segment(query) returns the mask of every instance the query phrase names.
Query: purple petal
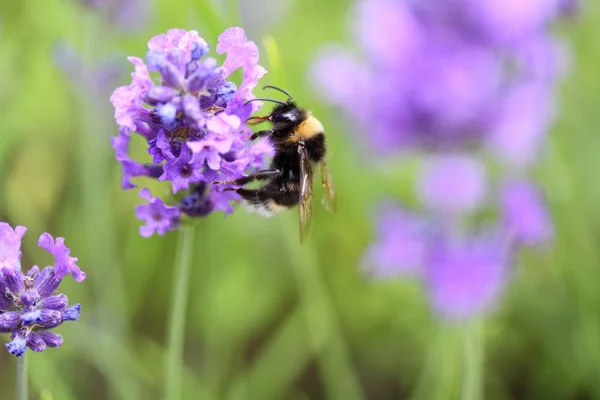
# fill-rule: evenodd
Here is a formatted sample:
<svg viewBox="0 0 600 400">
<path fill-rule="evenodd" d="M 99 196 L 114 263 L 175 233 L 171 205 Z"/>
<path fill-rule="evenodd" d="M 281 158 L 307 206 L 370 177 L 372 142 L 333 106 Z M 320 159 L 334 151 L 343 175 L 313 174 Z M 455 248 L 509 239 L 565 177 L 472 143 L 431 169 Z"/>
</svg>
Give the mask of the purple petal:
<svg viewBox="0 0 600 400">
<path fill-rule="evenodd" d="M 22 357 L 26 350 L 26 339 L 20 333 L 15 336 L 11 342 L 5 345 L 9 352 L 10 353 L 18 357 Z"/>
<path fill-rule="evenodd" d="M 77 282 L 81 282 L 86 278 L 86 274 L 82 272 L 76 263 L 78 259 L 70 256 L 70 249 L 64 245 L 64 238 L 58 236 L 54 242 L 54 240 L 51 235 L 47 233 L 43 233 L 40 237 L 38 244 L 41 247 L 52 254 L 55 258 L 54 273 L 57 278 L 61 279 L 68 274 L 71 273 L 73 277 Z"/>
<path fill-rule="evenodd" d="M 140 234 L 144 237 L 148 237 L 155 233 L 159 234 L 161 236 L 165 234 L 166 232 L 174 229 L 179 225 L 180 217 L 180 210 L 176 207 L 169 206 L 165 205 L 161 199 L 152 197 L 147 189 L 143 189 L 139 194 L 150 203 L 146 205 L 138 205 L 135 210 L 136 216 L 139 219 L 146 222 L 146 224 L 140 227 Z"/>
<path fill-rule="evenodd" d="M 13 269 L 20 269 L 20 252 L 21 240 L 27 229 L 23 226 L 17 226 L 13 229 L 8 223 L 2 222 L 0 224 L 0 270 Z"/>
<path fill-rule="evenodd" d="M 70 307 L 66 309 L 62 312 L 62 320 L 65 321 L 77 321 L 79 318 L 81 307 L 80 303 Z"/>
<path fill-rule="evenodd" d="M 36 352 L 40 352 L 44 351 L 46 347 L 46 343 L 45 342 L 42 338 L 41 336 L 34 332 L 30 332 L 26 337 L 26 341 L 27 347 Z"/>
<path fill-rule="evenodd" d="M 366 252 L 363 264 L 367 274 L 379 278 L 388 278 L 403 275 L 421 275 L 424 265 L 424 260 L 430 239 L 426 221 L 401 209 L 392 203 L 381 206 L 378 211 L 377 226 L 377 235 L 374 242 Z"/>
<path fill-rule="evenodd" d="M 55 310 L 61 310 L 68 305 L 68 299 L 66 295 L 62 294 L 57 295 L 44 298 L 38 303 L 38 307 L 50 309 Z"/>
<path fill-rule="evenodd" d="M 229 115 L 224 112 L 222 112 L 207 121 L 207 126 L 208 130 L 214 133 L 223 135 L 235 132 L 240 128 L 241 122 L 237 116 L 233 115 Z"/>
<path fill-rule="evenodd" d="M 451 214 L 473 212 L 483 203 L 486 192 L 486 175 L 484 166 L 476 159 L 467 155 L 445 155 L 428 159 L 421 173 L 419 189 L 419 195 L 426 206 L 439 212 Z"/>
<path fill-rule="evenodd" d="M 533 245 L 539 245 L 547 242 L 553 237 L 553 230 L 551 221 L 541 193 L 535 186 L 526 181 L 516 181 L 504 186 L 501 197 L 502 216 L 504 227 L 508 232 L 511 238 L 518 244 Z"/>
<path fill-rule="evenodd" d="M 61 346 L 63 342 L 62 336 L 48 331 L 40 331 L 36 333 L 42 338 L 42 339 L 48 347 L 56 348 Z"/>
<path fill-rule="evenodd" d="M 19 312 L 9 311 L 0 314 L 0 332 L 10 332 L 17 327 L 21 320 L 21 316 Z"/>
<path fill-rule="evenodd" d="M 497 303 L 507 279 L 510 262 L 505 244 L 495 238 L 454 239 L 439 243 L 430 256 L 427 263 L 426 281 L 433 308 L 444 317 L 455 320 L 464 320 L 480 314 Z"/>
</svg>

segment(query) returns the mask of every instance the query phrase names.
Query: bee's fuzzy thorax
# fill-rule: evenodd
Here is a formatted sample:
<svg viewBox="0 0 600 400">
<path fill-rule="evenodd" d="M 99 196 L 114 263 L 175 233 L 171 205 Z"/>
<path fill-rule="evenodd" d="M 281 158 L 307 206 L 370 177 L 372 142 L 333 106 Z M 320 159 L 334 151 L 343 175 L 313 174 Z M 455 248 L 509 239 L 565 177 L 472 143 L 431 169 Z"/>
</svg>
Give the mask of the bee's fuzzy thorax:
<svg viewBox="0 0 600 400">
<path fill-rule="evenodd" d="M 305 141 L 310 139 L 320 134 L 324 134 L 324 129 L 322 123 L 309 112 L 311 111 L 305 111 L 306 117 L 302 121 L 295 129 L 292 138 L 292 140 L 296 142 L 301 140 Z"/>
</svg>

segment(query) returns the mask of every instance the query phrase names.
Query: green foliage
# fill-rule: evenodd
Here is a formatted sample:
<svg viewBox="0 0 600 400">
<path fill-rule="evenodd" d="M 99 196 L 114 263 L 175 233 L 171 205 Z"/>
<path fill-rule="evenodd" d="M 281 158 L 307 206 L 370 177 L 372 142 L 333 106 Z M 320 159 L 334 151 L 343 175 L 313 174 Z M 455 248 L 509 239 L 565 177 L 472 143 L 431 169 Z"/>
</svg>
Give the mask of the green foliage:
<svg viewBox="0 0 600 400">
<path fill-rule="evenodd" d="M 197 224 L 184 350 L 183 389 L 185 399 L 406 399 L 455 398 L 460 381 L 459 333 L 454 327 L 440 326 L 428 309 L 421 288 L 414 282 L 367 282 L 360 273 L 361 254 L 372 238 L 372 214 L 379 198 L 408 194 L 412 178 L 411 162 L 389 165 L 385 173 L 370 172 L 337 111 L 322 105 L 307 76 L 307 67 L 319 46 L 335 40 L 352 45 L 346 32 L 349 1 L 293 1 L 287 18 L 270 27 L 241 25 L 262 48 L 264 66 L 271 71 L 262 83 L 284 85 L 301 104 L 309 105 L 327 127 L 339 203 L 338 213 L 330 216 L 316 203 L 314 230 L 306 248 L 297 247 L 297 220 L 294 212 L 267 220 L 240 211 L 227 218 L 216 215 Z M 125 34 L 74 0 L 25 0 L 0 3 L 0 107 L 0 220 L 30 227 L 23 250 L 29 264 L 46 263 L 34 240 L 43 230 L 65 238 L 89 278 L 81 285 L 66 280 L 64 290 L 73 301 L 82 302 L 82 322 L 59 328 L 65 339 L 63 348 L 29 355 L 30 392 L 43 399 L 157 399 L 163 388 L 167 315 L 177 234 L 141 239 L 132 207 L 138 202 L 137 191 L 121 192 L 119 167 L 113 156 L 108 137 L 117 132 L 107 96 L 71 83 L 52 61 L 52 46 L 61 38 L 75 46 L 89 65 L 109 57 L 143 56 L 147 39 L 172 27 L 198 30 L 210 43 L 234 21 L 244 20 L 233 1 L 222 2 L 221 7 L 209 0 L 154 0 L 152 22 L 133 34 Z M 590 0 L 581 16 L 560 30 L 573 47 L 573 69 L 561 91 L 558 120 L 551 133 L 547 154 L 536 174 L 548 193 L 556 226 L 556 242 L 541 254 L 524 254 L 515 268 L 510 288 L 499 310 L 486 323 L 483 340 L 485 345 L 485 399 L 600 399 L 600 180 L 599 136 L 600 61 L 596 38 L 600 37 L 600 5 Z M 14 360 L 3 351 L 0 398 L 12 397 Z M 123 64 L 122 85 L 128 81 L 129 66 Z M 267 0 L 259 12 L 270 13 Z"/>
</svg>

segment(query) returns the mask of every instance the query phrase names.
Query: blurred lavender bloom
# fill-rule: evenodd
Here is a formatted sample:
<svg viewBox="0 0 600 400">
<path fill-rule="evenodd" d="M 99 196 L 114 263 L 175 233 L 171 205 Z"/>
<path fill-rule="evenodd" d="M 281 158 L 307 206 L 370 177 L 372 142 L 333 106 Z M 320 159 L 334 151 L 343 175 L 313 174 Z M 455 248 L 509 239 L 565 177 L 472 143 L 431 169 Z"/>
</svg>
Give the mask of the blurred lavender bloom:
<svg viewBox="0 0 600 400">
<path fill-rule="evenodd" d="M 391 203 L 387 203 L 381 206 L 378 211 L 377 230 L 377 237 L 366 253 L 363 263 L 366 273 L 371 276 L 378 278 L 388 278 L 401 275 L 413 275 L 422 276 L 429 239 L 427 225 L 421 217 L 408 212 Z"/>
<path fill-rule="evenodd" d="M 115 119 L 120 127 L 119 136 L 111 139 L 117 160 L 123 164 L 123 189 L 134 187 L 129 178 L 137 176 L 147 176 L 171 182 L 174 193 L 184 190 L 190 191 L 177 206 L 171 207 L 147 194 L 142 196 L 163 211 L 168 210 L 167 224 L 163 218 L 156 218 L 157 223 L 152 222 L 147 206 L 138 206 L 138 217 L 147 221 L 143 236 L 156 232 L 161 235 L 176 226 L 181 212 L 192 217 L 205 216 L 216 210 L 233 211 L 231 201 L 240 200 L 235 192 L 217 192 L 206 187 L 214 180 L 235 180 L 251 170 L 262 167 L 255 161 L 271 153 L 266 146 L 252 147 L 249 142 L 250 130 L 244 123 L 249 116 L 261 106 L 259 102 L 245 103 L 255 97 L 252 93 L 258 81 L 267 71 L 258 64 L 259 54 L 254 42 L 248 41 L 242 28 L 228 28 L 219 37 L 217 53 L 226 55 L 223 65 L 219 66 L 215 58 L 207 57 L 209 46 L 196 32 L 173 29 L 164 34 L 153 37 L 148 43 L 146 62 L 136 57 L 128 57 L 135 68 L 130 85 L 117 88 L 110 97 L 115 110 Z M 129 143 L 133 133 L 138 133 L 147 141 L 149 154 L 152 158 L 152 164 L 140 164 L 129 157 Z M 232 73 L 241 67 L 243 79 L 239 86 L 228 80 Z M 160 80 L 158 85 L 150 76 L 157 72 Z"/>
<path fill-rule="evenodd" d="M 496 114 L 523 84 L 534 81 L 544 85 L 545 89 L 536 92 L 540 110 L 531 125 L 546 127 L 552 118 L 550 101 L 554 83 L 554 75 L 547 66 L 560 64 L 560 60 L 548 58 L 549 54 L 560 55 L 554 50 L 555 44 L 547 39 L 546 25 L 557 16 L 554 1 L 537 0 L 524 5 L 512 0 L 509 5 L 497 0 L 482 2 L 475 0 L 433 0 L 426 2 L 382 0 L 363 0 L 358 3 L 355 18 L 357 39 L 367 57 L 359 58 L 343 50 L 330 47 L 322 51 L 311 68 L 311 79 L 315 80 L 320 94 L 346 111 L 362 129 L 364 140 L 376 150 L 389 155 L 402 150 L 419 149 L 442 151 L 471 147 L 475 144 L 485 148 L 490 136 L 497 136 L 503 121 Z M 517 35 L 519 40 L 487 40 L 480 31 L 485 28 L 500 34 Z M 549 46 L 546 52 L 530 52 L 523 43 L 544 43 Z M 494 12 L 501 17 L 492 21 L 495 7 L 507 7 L 506 13 Z M 489 15 L 490 21 L 484 23 L 481 14 Z M 522 113 L 523 119 L 534 118 Z M 534 141 L 522 145 L 534 145 Z"/>
<path fill-rule="evenodd" d="M 500 166 L 499 172 L 518 176 L 538 158 L 554 115 L 554 93 L 557 82 L 568 68 L 567 51 L 549 31 L 549 25 L 567 12 L 574 1 L 562 0 L 489 0 L 358 0 L 353 17 L 353 29 L 362 53 L 355 54 L 339 46 L 328 46 L 322 49 L 311 68 L 310 77 L 323 97 L 346 112 L 366 145 L 387 156 L 408 153 L 423 155 L 417 183 L 417 197 L 423 209 L 432 213 L 426 217 L 387 205 L 381 212 L 375 241 L 367 251 L 364 260 L 369 275 L 387 277 L 408 273 L 420 275 L 427 286 L 433 308 L 445 317 L 462 320 L 483 312 L 496 302 L 505 283 L 510 262 L 519 246 L 543 243 L 552 237 L 552 226 L 540 195 L 532 185 L 524 181 L 511 183 L 498 190 L 488 178 L 488 166 L 485 162 L 490 154 Z M 495 234 L 479 234 L 479 211 L 498 211 L 500 215 Z M 500 202 L 489 195 L 501 193 Z"/>
<path fill-rule="evenodd" d="M 502 188 L 501 199 L 501 215 L 505 229 L 514 242 L 519 245 L 538 245 L 546 243 L 552 238 L 553 234 L 552 224 L 542 195 L 536 187 L 527 181 L 515 181 L 507 184 Z"/>
<path fill-rule="evenodd" d="M 287 20 L 288 15 L 293 11 L 293 2 L 290 0 L 279 0 L 275 2 L 267 0 L 246 0 L 238 3 L 240 13 L 243 24 L 250 32 L 262 34 L 273 30 L 273 28 Z M 268 12 L 265 12 L 265 8 L 268 8 Z"/>
<path fill-rule="evenodd" d="M 484 165 L 474 158 L 467 155 L 453 155 L 434 156 L 426 161 L 421 173 L 419 189 L 420 197 L 424 205 L 435 211 L 448 215 L 472 213 L 483 205 L 486 193 L 486 173 Z"/>
<path fill-rule="evenodd" d="M 75 48 L 65 41 L 59 41 L 54 44 L 52 52 L 53 60 L 73 86 L 79 89 L 83 87 L 88 89 L 91 97 L 105 97 L 109 92 L 118 82 L 124 70 L 124 66 L 116 60 L 110 59 L 95 65 L 86 65 L 81 55 Z"/>
<path fill-rule="evenodd" d="M 38 245 L 55 256 L 54 266 L 49 266 L 40 271 L 37 266 L 32 267 L 25 275 L 22 271 L 19 260 L 21 239 L 27 228 L 18 225 L 14 230 L 7 223 L 1 222 L 0 227 L 0 251 L 4 260 L 0 275 L 0 332 L 11 333 L 12 341 L 6 345 L 9 352 L 20 358 L 25 352 L 27 347 L 36 352 L 41 352 L 47 347 L 59 347 L 62 343 L 62 336 L 49 331 L 66 321 L 78 320 L 81 306 L 77 304 L 73 306 L 68 306 L 68 298 L 63 294 L 54 294 L 64 276 L 71 274 L 79 283 L 87 277 L 76 264 L 77 258 L 70 257 L 70 249 L 64 245 L 64 238 L 53 239 L 48 233 L 41 234 Z M 19 254 L 15 263 L 14 254 Z"/>
<path fill-rule="evenodd" d="M 151 2 L 143 0 L 80 0 L 84 5 L 91 8 L 104 15 L 109 23 L 123 32 L 134 33 L 139 31 L 149 24 L 153 14 Z"/>
<path fill-rule="evenodd" d="M 427 266 L 425 274 L 425 280 L 432 306 L 438 313 L 448 319 L 455 320 L 464 320 L 482 314 L 497 303 L 508 278 L 510 263 L 509 255 L 505 243 L 496 235 L 471 238 L 447 238 L 438 241 L 428 254 Z"/>
</svg>

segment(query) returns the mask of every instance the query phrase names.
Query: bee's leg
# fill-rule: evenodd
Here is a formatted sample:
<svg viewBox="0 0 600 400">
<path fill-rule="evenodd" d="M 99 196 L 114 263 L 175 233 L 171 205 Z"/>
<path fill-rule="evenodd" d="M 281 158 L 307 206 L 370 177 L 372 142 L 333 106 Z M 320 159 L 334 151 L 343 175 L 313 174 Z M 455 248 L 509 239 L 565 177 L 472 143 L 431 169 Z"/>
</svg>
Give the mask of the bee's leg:
<svg viewBox="0 0 600 400">
<path fill-rule="evenodd" d="M 262 170 L 248 176 L 240 178 L 236 180 L 226 181 L 214 181 L 213 184 L 228 184 L 242 186 L 247 184 L 256 180 L 265 180 L 273 177 L 279 174 L 281 172 L 275 168 L 271 170 Z"/>
<path fill-rule="evenodd" d="M 250 136 L 250 140 L 254 140 L 258 138 L 260 138 L 271 135 L 274 132 L 273 129 L 269 129 L 267 130 L 263 130 L 255 132 Z"/>
<path fill-rule="evenodd" d="M 299 191 L 295 190 L 276 190 L 254 189 L 237 189 L 236 192 L 244 199 L 252 203 L 263 203 L 271 201 L 276 204 L 282 206 L 292 206 L 298 204 L 299 200 Z"/>
</svg>

